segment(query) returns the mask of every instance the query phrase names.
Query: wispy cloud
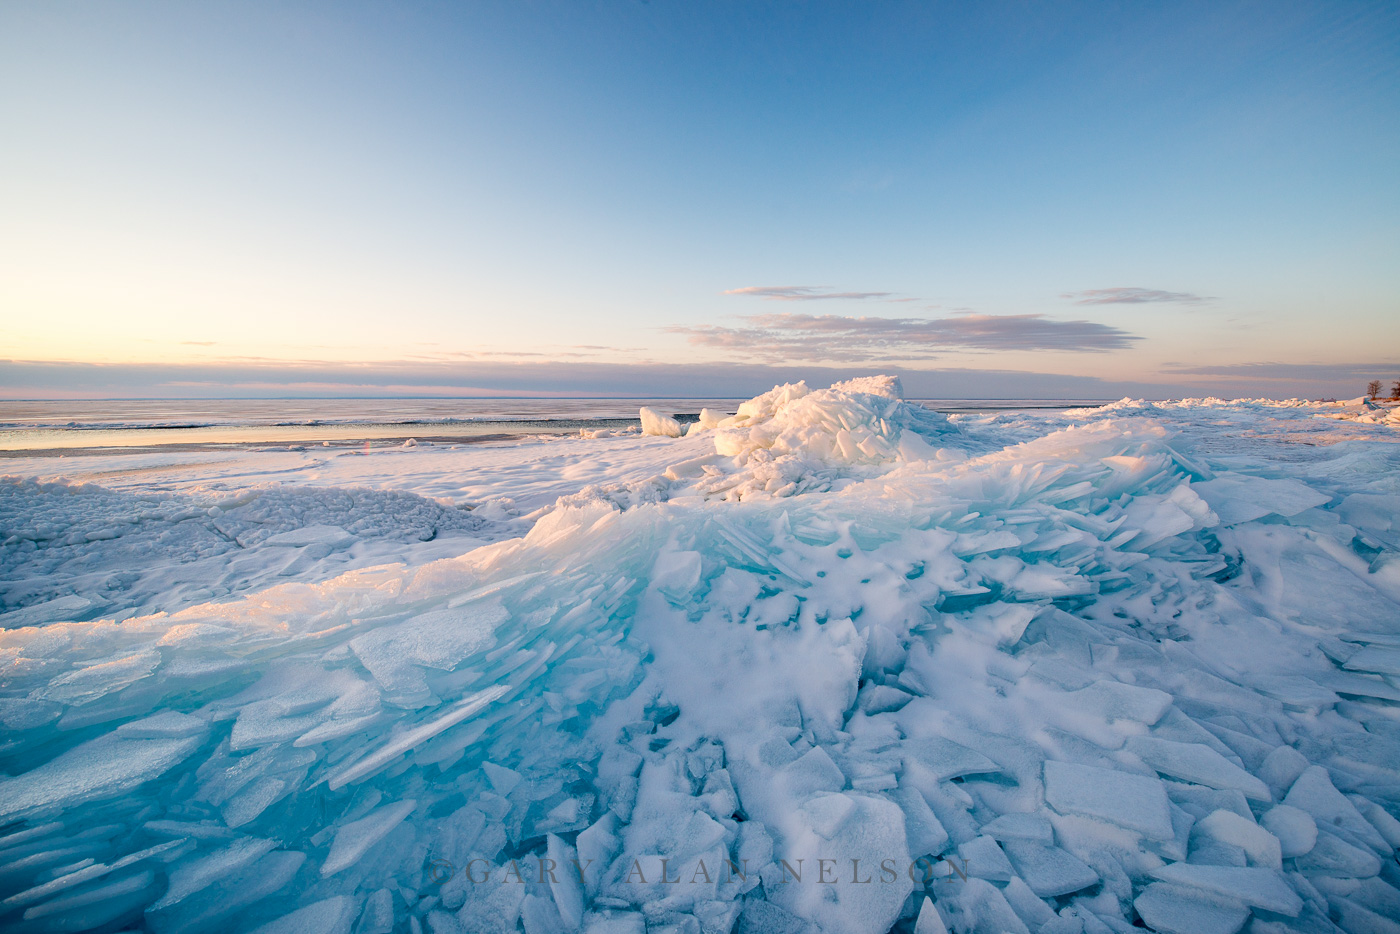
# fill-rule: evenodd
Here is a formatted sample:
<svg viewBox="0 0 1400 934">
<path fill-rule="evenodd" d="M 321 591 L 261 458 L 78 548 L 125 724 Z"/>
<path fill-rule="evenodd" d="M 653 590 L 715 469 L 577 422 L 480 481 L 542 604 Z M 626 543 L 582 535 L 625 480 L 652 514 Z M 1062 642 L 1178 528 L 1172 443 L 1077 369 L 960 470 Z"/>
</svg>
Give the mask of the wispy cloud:
<svg viewBox="0 0 1400 934">
<path fill-rule="evenodd" d="M 736 358 L 767 361 L 868 360 L 928 360 L 947 350 L 1042 350 L 1099 352 L 1127 348 L 1138 338 L 1123 330 L 1095 322 L 1054 320 L 1037 314 L 1011 315 L 964 314 L 935 319 L 836 316 L 781 313 L 745 317 L 745 326 L 731 327 L 712 325 L 667 328 L 667 332 L 681 335 L 694 345 L 721 349 Z"/>
<path fill-rule="evenodd" d="M 867 292 L 837 291 L 825 286 L 751 286 L 726 291 L 722 294 L 749 296 L 772 301 L 860 300 L 909 301 L 897 297 L 897 293 L 885 292 Z"/>
<path fill-rule="evenodd" d="M 1096 289 L 1062 294 L 1063 298 L 1070 299 L 1078 305 L 1142 304 L 1165 303 L 1200 305 L 1212 302 L 1213 298 L 1189 293 L 1131 287 Z"/>
<path fill-rule="evenodd" d="M 1372 378 L 1393 379 L 1400 376 L 1400 361 L 1393 360 L 1388 362 L 1370 362 L 1331 364 L 1271 362 L 1257 362 L 1216 365 L 1202 365 L 1167 363 L 1162 368 L 1163 374 L 1199 377 L 1203 376 L 1251 381 L 1346 380 L 1355 380 L 1358 386 Z"/>
</svg>

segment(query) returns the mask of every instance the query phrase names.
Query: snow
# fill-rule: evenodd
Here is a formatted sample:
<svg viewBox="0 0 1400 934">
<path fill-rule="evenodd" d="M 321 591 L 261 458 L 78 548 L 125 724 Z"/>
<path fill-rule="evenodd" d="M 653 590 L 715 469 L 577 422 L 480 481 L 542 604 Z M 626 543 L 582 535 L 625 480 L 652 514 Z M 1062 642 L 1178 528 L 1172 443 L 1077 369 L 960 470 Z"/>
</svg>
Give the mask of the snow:
<svg viewBox="0 0 1400 934">
<path fill-rule="evenodd" d="M 425 443 L 362 451 L 259 449 L 9 458 L 0 491 L 0 927 L 59 930 L 819 932 L 1109 931 L 1382 930 L 1397 913 L 1400 757 L 1400 423 L 1365 406 L 1208 400 L 945 417 L 904 401 L 896 379 L 876 377 L 819 389 L 792 383 L 689 425 L 643 414 L 644 432 L 464 445 Z"/>
</svg>

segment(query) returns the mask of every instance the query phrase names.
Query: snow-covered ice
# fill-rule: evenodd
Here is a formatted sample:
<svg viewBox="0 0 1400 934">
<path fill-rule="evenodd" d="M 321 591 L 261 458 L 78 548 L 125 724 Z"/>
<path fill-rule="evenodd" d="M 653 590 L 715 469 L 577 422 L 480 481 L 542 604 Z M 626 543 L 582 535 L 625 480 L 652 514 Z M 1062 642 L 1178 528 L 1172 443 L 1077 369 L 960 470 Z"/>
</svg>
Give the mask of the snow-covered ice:
<svg viewBox="0 0 1400 934">
<path fill-rule="evenodd" d="M 821 389 L 789 384 L 683 427 L 665 411 L 642 411 L 643 430 L 470 445 L 420 443 L 366 451 L 264 449 L 7 458 L 0 508 L 0 922 L 4 930 L 420 932 L 1044 932 L 1383 931 L 1400 917 L 1400 420 L 1371 404 L 1193 400 L 1050 412 L 941 415 L 904 401 L 897 379 L 873 377 Z"/>
</svg>

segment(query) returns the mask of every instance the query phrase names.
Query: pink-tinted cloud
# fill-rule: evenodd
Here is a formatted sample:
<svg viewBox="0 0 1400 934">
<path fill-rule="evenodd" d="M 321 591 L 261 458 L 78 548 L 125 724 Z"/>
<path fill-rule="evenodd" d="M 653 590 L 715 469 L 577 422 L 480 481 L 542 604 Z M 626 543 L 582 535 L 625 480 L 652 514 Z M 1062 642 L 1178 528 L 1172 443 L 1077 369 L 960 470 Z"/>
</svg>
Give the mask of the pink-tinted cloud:
<svg viewBox="0 0 1400 934">
<path fill-rule="evenodd" d="M 1066 293 L 1061 297 L 1073 300 L 1076 305 L 1143 304 L 1166 303 L 1200 305 L 1212 302 L 1213 298 L 1189 293 L 1131 287 L 1097 289 Z"/>
<path fill-rule="evenodd" d="M 908 301 L 897 297 L 895 292 L 846 292 L 836 291 L 824 286 L 751 286 L 726 291 L 722 294 L 748 296 L 773 301 L 857 300 Z"/>
<path fill-rule="evenodd" d="M 1100 352 L 1127 348 L 1138 338 L 1123 330 L 1099 323 L 1077 320 L 1065 321 L 1034 314 L 1012 315 L 964 314 L 935 319 L 909 318 L 857 317 L 781 313 L 745 317 L 743 327 L 710 325 L 666 328 L 668 332 L 681 335 L 694 345 L 719 349 L 739 359 L 771 361 L 863 360 L 930 360 L 949 350 L 1039 350 Z"/>
</svg>

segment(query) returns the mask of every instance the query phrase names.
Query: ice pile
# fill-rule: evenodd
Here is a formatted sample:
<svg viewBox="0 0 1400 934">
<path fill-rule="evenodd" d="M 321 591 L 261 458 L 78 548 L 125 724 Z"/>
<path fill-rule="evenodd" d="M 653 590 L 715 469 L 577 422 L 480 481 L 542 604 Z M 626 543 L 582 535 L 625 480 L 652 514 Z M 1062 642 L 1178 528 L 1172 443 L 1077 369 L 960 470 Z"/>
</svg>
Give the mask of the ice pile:
<svg viewBox="0 0 1400 934">
<path fill-rule="evenodd" d="M 837 383 L 826 389 L 813 391 L 803 382 L 782 385 L 741 404 L 734 416 L 725 417 L 706 408 L 687 434 L 710 434 L 717 456 L 733 459 L 728 468 L 708 462 L 704 468 L 710 479 L 703 486 L 704 491 L 733 501 L 759 494 L 782 496 L 829 490 L 843 478 L 874 475 L 875 469 L 899 459 L 914 460 L 938 456 L 930 442 L 947 443 L 957 430 L 942 416 L 922 407 L 905 403 L 899 377 L 875 376 Z"/>
<path fill-rule="evenodd" d="M 649 485 L 566 497 L 524 536 L 414 568 L 381 567 L 116 622 L 46 622 L 0 633 L 5 778 L 0 779 L 0 925 L 17 930 L 491 931 L 700 934 L 770 932 L 1186 932 L 1386 931 L 1400 910 L 1400 448 L 1358 439 L 1296 459 L 1216 451 L 1176 425 L 1172 409 L 1085 414 L 1002 430 L 1000 416 L 956 429 L 904 402 L 887 382 L 818 390 L 785 386 L 673 443 L 678 461 Z"/>
</svg>

